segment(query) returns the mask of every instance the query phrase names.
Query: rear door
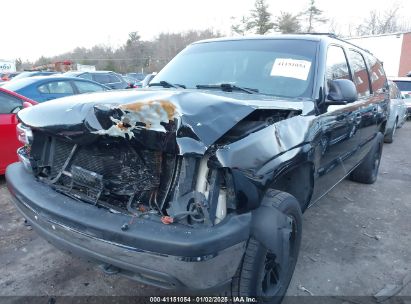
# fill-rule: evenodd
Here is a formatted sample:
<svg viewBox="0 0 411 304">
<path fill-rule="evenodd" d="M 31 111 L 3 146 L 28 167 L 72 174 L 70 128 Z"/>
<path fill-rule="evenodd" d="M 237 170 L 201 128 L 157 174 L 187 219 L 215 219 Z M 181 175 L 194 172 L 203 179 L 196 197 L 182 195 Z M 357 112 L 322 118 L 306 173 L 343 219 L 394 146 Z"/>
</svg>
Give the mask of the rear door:
<svg viewBox="0 0 411 304">
<path fill-rule="evenodd" d="M 17 121 L 16 114 L 23 106 L 23 101 L 18 98 L 8 94 L 0 91 L 0 174 L 4 174 L 6 167 L 11 163 L 17 161 L 16 149 L 22 145 L 17 141 L 16 130 Z"/>
<path fill-rule="evenodd" d="M 359 98 L 362 102 L 361 111 L 360 137 L 361 139 L 360 145 L 359 162 L 363 159 L 371 148 L 375 136 L 379 130 L 382 124 L 387 118 L 389 100 L 388 83 L 383 69 L 381 63 L 377 61 L 374 57 L 367 53 L 353 49 L 349 49 L 349 60 L 350 66 L 357 89 Z"/>
</svg>

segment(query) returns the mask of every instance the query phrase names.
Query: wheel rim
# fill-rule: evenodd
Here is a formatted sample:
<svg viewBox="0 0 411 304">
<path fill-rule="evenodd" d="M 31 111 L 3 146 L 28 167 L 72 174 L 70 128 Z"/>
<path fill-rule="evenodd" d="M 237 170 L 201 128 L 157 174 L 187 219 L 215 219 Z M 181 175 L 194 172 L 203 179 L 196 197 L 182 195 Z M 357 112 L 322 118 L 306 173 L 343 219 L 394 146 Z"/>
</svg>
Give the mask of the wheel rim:
<svg viewBox="0 0 411 304">
<path fill-rule="evenodd" d="M 297 230 L 297 226 L 294 217 L 290 215 L 290 218 L 292 222 L 292 230 L 290 234 L 289 243 L 289 257 L 288 264 L 283 269 L 280 264 L 277 262 L 275 254 L 268 251 L 265 258 L 264 267 L 264 271 L 262 283 L 262 295 L 265 297 L 269 297 L 276 296 L 280 290 L 285 284 L 285 280 L 287 276 L 288 271 L 290 267 L 294 262 L 295 258 L 295 244 L 298 231 Z"/>
<path fill-rule="evenodd" d="M 262 289 L 263 295 L 268 296 L 277 294 L 277 293 L 281 287 L 281 282 L 280 277 L 281 269 L 280 265 L 276 262 L 276 258 L 275 254 L 269 252 L 266 256 L 264 268 L 264 275 L 262 283 Z"/>
</svg>

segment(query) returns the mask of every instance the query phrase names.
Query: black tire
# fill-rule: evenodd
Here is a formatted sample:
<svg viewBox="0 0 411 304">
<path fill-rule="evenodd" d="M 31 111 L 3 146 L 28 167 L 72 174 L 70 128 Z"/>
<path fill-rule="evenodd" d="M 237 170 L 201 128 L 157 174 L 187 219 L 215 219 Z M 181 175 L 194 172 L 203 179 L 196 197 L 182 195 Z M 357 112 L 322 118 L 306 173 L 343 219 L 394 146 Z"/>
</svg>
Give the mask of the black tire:
<svg viewBox="0 0 411 304">
<path fill-rule="evenodd" d="M 398 118 L 396 118 L 396 122 L 395 120 L 393 128 L 388 134 L 385 135 L 384 140 L 385 143 L 392 143 L 394 139 L 394 137 L 398 124 Z"/>
<path fill-rule="evenodd" d="M 373 146 L 364 159 L 360 165 L 351 173 L 350 178 L 353 181 L 366 184 L 373 184 L 377 179 L 380 162 L 382 152 L 383 142 L 383 137 L 382 133 L 378 133 Z"/>
<path fill-rule="evenodd" d="M 231 294 L 233 297 L 240 296 L 246 296 L 257 297 L 259 301 L 273 303 L 280 303 L 286 292 L 294 271 L 298 256 L 301 241 L 302 231 L 302 215 L 300 205 L 296 199 L 289 194 L 275 190 L 269 190 L 273 201 L 276 207 L 292 219 L 293 224 L 293 228 L 290 234 L 289 245 L 290 252 L 289 256 L 288 265 L 280 265 L 275 262 L 275 255 L 254 238 L 250 237 L 248 241 L 245 253 L 243 259 L 235 276 L 232 281 L 231 288 Z M 269 278 L 274 281 L 277 277 L 277 284 L 274 283 L 269 285 L 267 280 Z"/>
</svg>

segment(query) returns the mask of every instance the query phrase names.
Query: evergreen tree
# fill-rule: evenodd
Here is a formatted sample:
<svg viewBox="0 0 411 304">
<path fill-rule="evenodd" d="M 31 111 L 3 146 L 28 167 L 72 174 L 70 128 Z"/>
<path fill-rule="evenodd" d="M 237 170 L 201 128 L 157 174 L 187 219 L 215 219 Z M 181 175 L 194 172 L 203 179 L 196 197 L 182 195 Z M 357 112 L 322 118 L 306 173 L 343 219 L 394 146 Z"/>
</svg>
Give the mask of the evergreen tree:
<svg viewBox="0 0 411 304">
<path fill-rule="evenodd" d="M 247 24 L 247 30 L 253 30 L 254 33 L 263 35 L 270 31 L 270 30 L 274 29 L 274 24 L 271 20 L 271 13 L 268 12 L 268 5 L 265 0 L 256 0 L 254 9 L 251 10 L 249 20 Z"/>
<path fill-rule="evenodd" d="M 314 25 L 317 23 L 323 23 L 327 22 L 327 18 L 323 17 L 323 11 L 318 8 L 315 4 L 315 0 L 310 0 L 308 8 L 303 13 L 302 11 L 301 16 L 304 16 L 307 22 L 307 27 L 306 31 L 310 33 L 314 31 Z"/>
<path fill-rule="evenodd" d="M 275 26 L 276 30 L 277 30 L 284 34 L 291 33 L 297 33 L 301 31 L 301 25 L 297 15 L 293 15 L 290 13 L 286 12 L 282 12 L 279 14 L 281 15 L 276 17 Z"/>
</svg>

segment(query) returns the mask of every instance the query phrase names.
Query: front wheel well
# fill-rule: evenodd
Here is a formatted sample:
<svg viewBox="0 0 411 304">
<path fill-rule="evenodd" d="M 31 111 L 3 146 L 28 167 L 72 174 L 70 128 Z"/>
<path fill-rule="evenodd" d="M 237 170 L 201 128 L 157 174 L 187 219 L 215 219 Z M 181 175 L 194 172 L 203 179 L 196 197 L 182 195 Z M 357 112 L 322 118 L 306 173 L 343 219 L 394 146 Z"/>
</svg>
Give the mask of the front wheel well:
<svg viewBox="0 0 411 304">
<path fill-rule="evenodd" d="M 269 186 L 272 188 L 281 191 L 286 192 L 292 195 L 297 199 L 300 204 L 301 210 L 304 212 L 310 202 L 313 191 L 314 183 L 313 173 L 314 173 L 313 165 L 314 164 L 307 162 L 293 167 L 287 170 L 274 180 L 274 182 Z"/>
</svg>

